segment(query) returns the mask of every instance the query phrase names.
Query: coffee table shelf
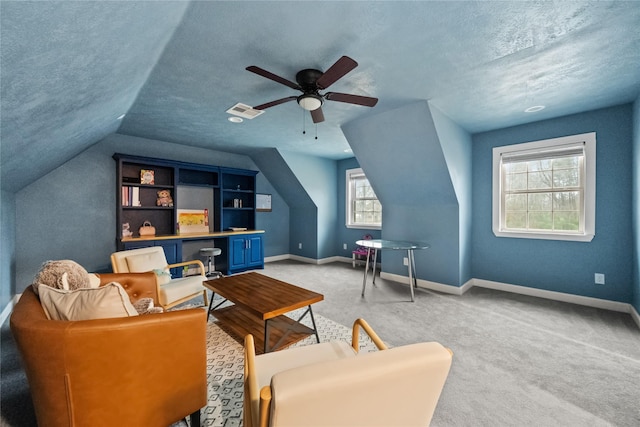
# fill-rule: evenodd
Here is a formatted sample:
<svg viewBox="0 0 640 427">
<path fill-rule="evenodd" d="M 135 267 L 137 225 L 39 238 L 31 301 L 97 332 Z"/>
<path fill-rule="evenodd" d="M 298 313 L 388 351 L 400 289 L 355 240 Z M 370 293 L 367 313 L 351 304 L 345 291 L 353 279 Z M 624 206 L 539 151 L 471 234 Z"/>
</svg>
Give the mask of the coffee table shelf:
<svg viewBox="0 0 640 427">
<path fill-rule="evenodd" d="M 247 311 L 236 305 L 217 309 L 211 313 L 219 321 L 219 325 L 242 344 L 245 336 L 248 334 L 253 334 L 257 354 L 262 354 L 265 347 L 264 342 L 264 321 Z M 315 333 L 313 329 L 301 324 L 283 314 L 269 320 L 270 331 L 269 338 L 269 342 L 267 348 L 271 349 L 275 348 L 277 343 L 279 348 L 288 346 L 301 340 Z M 283 341 L 279 343 L 283 336 L 285 337 Z"/>
</svg>

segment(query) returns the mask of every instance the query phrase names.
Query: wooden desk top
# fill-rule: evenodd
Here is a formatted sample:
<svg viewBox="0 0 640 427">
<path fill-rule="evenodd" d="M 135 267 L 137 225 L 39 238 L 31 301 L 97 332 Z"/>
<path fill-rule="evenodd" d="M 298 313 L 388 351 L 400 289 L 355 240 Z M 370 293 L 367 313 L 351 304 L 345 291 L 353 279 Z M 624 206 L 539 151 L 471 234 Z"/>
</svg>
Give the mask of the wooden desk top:
<svg viewBox="0 0 640 427">
<path fill-rule="evenodd" d="M 226 237 L 236 235 L 261 234 L 266 232 L 263 230 L 245 230 L 243 231 L 225 231 L 205 233 L 186 233 L 171 235 L 148 236 L 134 237 L 123 237 L 121 240 L 123 243 L 145 241 L 174 240 L 191 240 L 215 238 Z"/>
<path fill-rule="evenodd" d="M 207 281 L 203 283 L 207 288 L 255 315 L 263 320 L 270 319 L 296 309 L 304 307 L 323 300 L 323 295 L 258 273 L 250 272 Z"/>
</svg>

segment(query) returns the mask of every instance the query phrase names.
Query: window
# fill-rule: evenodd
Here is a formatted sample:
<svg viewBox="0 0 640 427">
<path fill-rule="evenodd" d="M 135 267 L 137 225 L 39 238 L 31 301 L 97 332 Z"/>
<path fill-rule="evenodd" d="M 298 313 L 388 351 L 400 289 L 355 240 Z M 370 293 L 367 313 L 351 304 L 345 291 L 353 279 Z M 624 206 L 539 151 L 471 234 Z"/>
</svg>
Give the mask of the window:
<svg viewBox="0 0 640 427">
<path fill-rule="evenodd" d="M 346 171 L 346 227 L 351 228 L 381 229 L 382 211 L 381 203 L 378 200 L 376 195 L 362 169 L 350 169 Z"/>
<path fill-rule="evenodd" d="M 595 151 L 596 140 L 595 132 L 572 136 L 493 148 L 493 231 L 496 236 L 525 238 L 582 241 L 591 241 L 595 233 Z"/>
</svg>

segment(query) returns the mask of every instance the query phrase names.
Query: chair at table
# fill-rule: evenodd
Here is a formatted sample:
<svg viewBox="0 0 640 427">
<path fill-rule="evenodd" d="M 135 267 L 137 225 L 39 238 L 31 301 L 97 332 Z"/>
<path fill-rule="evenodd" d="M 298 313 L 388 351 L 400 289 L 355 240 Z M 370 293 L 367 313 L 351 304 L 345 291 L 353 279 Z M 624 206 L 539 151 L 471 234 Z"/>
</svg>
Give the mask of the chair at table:
<svg viewBox="0 0 640 427">
<path fill-rule="evenodd" d="M 329 342 L 287 349 L 255 356 L 253 336 L 245 336 L 245 368 L 244 425 L 248 427 L 308 425 L 337 426 L 363 425 L 370 426 L 429 425 L 450 369 L 453 352 L 436 342 L 425 342 L 388 349 L 376 334 L 363 319 L 357 319 L 353 326 L 352 345 L 342 342 Z M 359 330 L 361 326 L 381 351 L 370 353 L 359 354 Z"/>
<path fill-rule="evenodd" d="M 369 248 L 362 246 L 357 246 L 357 248 L 352 251 L 352 266 L 354 269 L 356 265 L 356 261 L 363 260 L 366 262 L 368 256 L 374 257 L 373 256 L 375 252 L 374 249 Z M 371 234 L 367 234 L 362 237 L 363 240 L 370 240 L 373 238 Z M 372 266 L 377 261 L 373 260 Z"/>
<path fill-rule="evenodd" d="M 149 247 L 116 252 L 111 255 L 112 268 L 114 273 L 136 273 L 153 271 L 157 273 L 157 300 L 165 310 L 202 295 L 205 307 L 207 304 L 207 293 L 202 283 L 207 280 L 203 263 L 199 260 L 192 260 L 168 265 L 163 248 L 159 246 Z M 199 268 L 199 275 L 178 278 L 171 278 L 168 271 L 172 268 L 189 266 L 193 265 Z"/>
</svg>

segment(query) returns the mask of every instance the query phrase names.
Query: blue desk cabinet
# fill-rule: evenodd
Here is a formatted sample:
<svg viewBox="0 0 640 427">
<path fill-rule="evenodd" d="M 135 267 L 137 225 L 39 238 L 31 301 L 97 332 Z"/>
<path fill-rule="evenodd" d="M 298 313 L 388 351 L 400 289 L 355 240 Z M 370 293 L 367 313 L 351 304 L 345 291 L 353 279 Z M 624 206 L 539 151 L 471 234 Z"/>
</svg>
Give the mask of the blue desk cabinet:
<svg viewBox="0 0 640 427">
<path fill-rule="evenodd" d="M 229 237 L 229 256 L 228 273 L 230 274 L 249 269 L 260 268 L 264 268 L 263 246 L 262 235 L 234 235 Z"/>
</svg>

